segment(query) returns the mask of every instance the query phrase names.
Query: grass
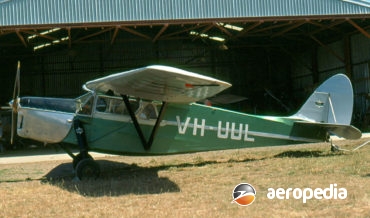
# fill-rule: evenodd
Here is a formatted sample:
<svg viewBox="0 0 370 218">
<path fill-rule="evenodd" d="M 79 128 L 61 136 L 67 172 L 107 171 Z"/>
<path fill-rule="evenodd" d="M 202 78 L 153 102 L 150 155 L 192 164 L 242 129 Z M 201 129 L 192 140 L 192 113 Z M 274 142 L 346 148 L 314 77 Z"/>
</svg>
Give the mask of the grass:
<svg viewBox="0 0 370 218">
<path fill-rule="evenodd" d="M 295 217 L 370 217 L 370 145 L 354 152 L 331 153 L 328 144 L 307 144 L 297 146 L 234 150 L 167 156 L 143 157 L 129 157 L 125 156 L 111 157 L 97 160 L 102 168 L 102 175 L 100 179 L 74 182 L 70 160 L 21 164 L 0 165 L 0 217 L 140 217 L 144 216 L 153 217 Z M 340 188 L 346 188 L 349 194 L 345 200 L 324 200 L 309 199 L 305 204 L 293 198 L 282 200 L 267 198 L 268 188 L 326 188 L 335 183 Z M 245 208 L 231 203 L 233 187 L 242 182 L 252 183 L 257 192 L 255 203 Z M 336 144 L 348 148 L 364 142 L 360 141 L 341 141 Z"/>
</svg>

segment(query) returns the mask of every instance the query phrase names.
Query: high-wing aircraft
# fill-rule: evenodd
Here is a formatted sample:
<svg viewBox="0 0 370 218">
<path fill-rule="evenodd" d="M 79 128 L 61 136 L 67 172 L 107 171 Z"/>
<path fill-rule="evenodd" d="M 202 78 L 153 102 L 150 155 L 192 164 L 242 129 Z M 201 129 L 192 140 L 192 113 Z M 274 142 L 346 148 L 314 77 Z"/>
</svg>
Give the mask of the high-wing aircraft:
<svg viewBox="0 0 370 218">
<path fill-rule="evenodd" d="M 17 120 L 15 128 L 19 136 L 47 143 L 68 143 L 78 145 L 79 153 L 75 156 L 67 147 L 62 146 L 73 159 L 73 165 L 78 179 L 87 176 L 97 177 L 101 169 L 88 153 L 90 151 L 119 154 L 148 155 L 170 154 L 229 149 L 283 145 L 298 143 L 327 141 L 332 134 L 349 139 L 361 138 L 361 131 L 350 125 L 353 105 L 353 92 L 351 83 L 348 77 L 342 74 L 334 75 L 317 88 L 297 113 L 291 116 L 284 117 L 251 115 L 196 103 L 193 103 L 208 98 L 230 87 L 229 83 L 209 77 L 172 67 L 155 65 L 114 74 L 85 83 L 83 87 L 87 93 L 75 99 L 35 97 L 19 97 L 19 76 L 20 68 L 18 64 L 15 86 L 14 98 L 10 103 L 17 115 Z"/>
</svg>

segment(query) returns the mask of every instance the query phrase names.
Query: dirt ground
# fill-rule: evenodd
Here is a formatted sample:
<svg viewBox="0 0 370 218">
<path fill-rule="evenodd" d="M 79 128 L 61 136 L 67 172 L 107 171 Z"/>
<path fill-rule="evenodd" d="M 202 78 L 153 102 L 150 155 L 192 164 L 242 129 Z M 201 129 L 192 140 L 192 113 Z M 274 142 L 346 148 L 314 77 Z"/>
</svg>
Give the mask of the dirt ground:
<svg viewBox="0 0 370 218">
<path fill-rule="evenodd" d="M 13 151 L 0 155 L 0 217 L 140 217 L 144 216 L 153 217 L 302 217 L 370 217 L 370 148 L 369 144 L 354 152 L 330 152 L 330 146 L 325 143 L 219 151 L 167 156 L 116 156 L 100 154 L 92 154 L 102 168 L 101 177 L 95 180 L 75 182 L 70 157 L 56 148 L 32 149 L 20 152 Z M 268 188 L 301 188 L 324 189 L 330 187 L 330 184 L 336 184 L 337 190 L 344 188 L 348 191 L 346 199 L 308 199 L 306 204 L 290 195 L 288 199 L 267 199 Z M 234 204 L 232 194 L 235 186 L 245 182 L 256 188 L 256 200 L 249 206 L 245 207 Z M 336 144 L 347 150 L 364 143 L 369 139 L 363 139 L 352 141 L 338 141 Z"/>
</svg>

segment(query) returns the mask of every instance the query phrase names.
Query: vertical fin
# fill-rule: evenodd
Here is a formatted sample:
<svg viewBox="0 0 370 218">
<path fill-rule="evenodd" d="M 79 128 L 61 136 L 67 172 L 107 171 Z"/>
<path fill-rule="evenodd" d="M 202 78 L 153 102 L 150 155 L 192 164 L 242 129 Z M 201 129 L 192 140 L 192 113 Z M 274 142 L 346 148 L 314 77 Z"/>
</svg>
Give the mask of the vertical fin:
<svg viewBox="0 0 370 218">
<path fill-rule="evenodd" d="M 338 74 L 331 77 L 319 86 L 294 116 L 307 121 L 314 122 L 324 123 L 343 124 L 348 125 L 351 123 L 353 107 L 353 90 L 352 85 L 350 79 L 346 75 L 342 74 Z"/>
</svg>

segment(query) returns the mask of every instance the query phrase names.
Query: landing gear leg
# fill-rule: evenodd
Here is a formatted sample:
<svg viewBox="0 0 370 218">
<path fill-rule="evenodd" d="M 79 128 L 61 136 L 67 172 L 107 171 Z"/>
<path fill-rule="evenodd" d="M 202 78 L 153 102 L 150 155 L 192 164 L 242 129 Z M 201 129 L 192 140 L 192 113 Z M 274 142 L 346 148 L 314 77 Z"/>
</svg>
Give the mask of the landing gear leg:
<svg viewBox="0 0 370 218">
<path fill-rule="evenodd" d="M 76 175 L 75 179 L 81 180 L 84 178 L 93 178 L 95 179 L 99 177 L 100 173 L 100 169 L 99 165 L 95 162 L 90 154 L 88 154 L 88 147 L 85 132 L 82 124 L 79 119 L 75 119 L 74 122 L 74 128 L 79 148 L 80 151 L 78 155 L 73 157 L 73 167 L 75 171 L 75 175 Z"/>
</svg>

